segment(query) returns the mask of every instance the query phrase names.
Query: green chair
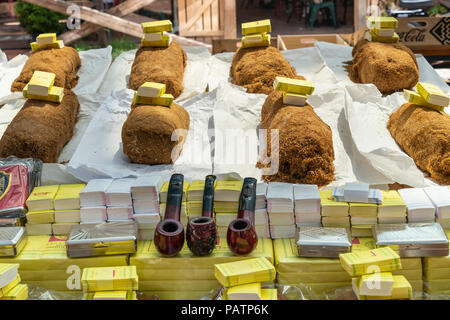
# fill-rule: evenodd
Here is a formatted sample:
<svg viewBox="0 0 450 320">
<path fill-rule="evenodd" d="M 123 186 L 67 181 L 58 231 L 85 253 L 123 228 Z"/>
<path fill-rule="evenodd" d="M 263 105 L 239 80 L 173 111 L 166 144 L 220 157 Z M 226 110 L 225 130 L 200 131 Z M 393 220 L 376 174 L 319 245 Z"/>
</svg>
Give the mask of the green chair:
<svg viewBox="0 0 450 320">
<path fill-rule="evenodd" d="M 320 9 L 327 8 L 329 9 L 333 20 L 333 24 L 335 28 L 337 28 L 336 17 L 335 5 L 332 1 L 328 2 L 316 3 L 312 0 L 309 0 L 310 8 L 310 27 L 311 31 L 314 26 L 316 20 L 317 14 Z"/>
</svg>

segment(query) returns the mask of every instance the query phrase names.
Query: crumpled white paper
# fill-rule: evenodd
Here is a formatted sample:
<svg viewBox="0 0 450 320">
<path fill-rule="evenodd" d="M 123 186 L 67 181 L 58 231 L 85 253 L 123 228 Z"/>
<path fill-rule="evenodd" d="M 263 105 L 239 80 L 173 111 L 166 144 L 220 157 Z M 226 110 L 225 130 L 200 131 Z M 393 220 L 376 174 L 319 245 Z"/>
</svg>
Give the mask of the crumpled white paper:
<svg viewBox="0 0 450 320">
<path fill-rule="evenodd" d="M 187 63 L 184 75 L 183 83 L 184 89 L 183 93 L 174 101 L 179 103 L 200 94 L 205 92 L 207 85 L 207 81 L 209 74 L 209 67 L 211 55 L 207 49 L 203 47 L 183 46 L 187 56 Z M 106 98 L 114 91 L 118 91 L 128 87 L 131 70 L 137 50 L 132 50 L 123 53 L 116 58 L 112 64 L 99 90 L 99 94 Z"/>
<path fill-rule="evenodd" d="M 212 115 L 212 106 L 215 99 L 216 90 L 179 104 L 187 110 L 190 116 L 190 129 L 180 157 L 176 161 L 174 165 L 144 165 L 131 163 L 129 159 L 123 152 L 121 137 L 122 127 L 129 114 L 134 92 L 128 88 L 120 91 L 114 91 L 101 106 L 90 123 L 78 147 L 68 165 L 68 171 L 77 178 L 84 181 L 89 181 L 90 179 L 111 177 L 115 178 L 134 177 L 155 173 L 162 174 L 181 173 L 193 178 L 204 179 L 204 176 L 212 173 L 212 166 L 210 144 L 208 133 L 209 122 Z"/>
</svg>

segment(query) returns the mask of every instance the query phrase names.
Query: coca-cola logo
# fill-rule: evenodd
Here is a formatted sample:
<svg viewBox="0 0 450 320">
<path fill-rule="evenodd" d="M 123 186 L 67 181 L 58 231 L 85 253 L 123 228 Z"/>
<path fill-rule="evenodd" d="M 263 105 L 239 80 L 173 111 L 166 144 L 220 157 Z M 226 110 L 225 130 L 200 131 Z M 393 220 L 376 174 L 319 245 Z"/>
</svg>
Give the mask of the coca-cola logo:
<svg viewBox="0 0 450 320">
<path fill-rule="evenodd" d="M 399 32 L 399 35 L 400 41 L 405 42 L 422 42 L 426 39 L 425 38 L 426 29 L 416 28 L 414 28 L 406 32 Z"/>
</svg>

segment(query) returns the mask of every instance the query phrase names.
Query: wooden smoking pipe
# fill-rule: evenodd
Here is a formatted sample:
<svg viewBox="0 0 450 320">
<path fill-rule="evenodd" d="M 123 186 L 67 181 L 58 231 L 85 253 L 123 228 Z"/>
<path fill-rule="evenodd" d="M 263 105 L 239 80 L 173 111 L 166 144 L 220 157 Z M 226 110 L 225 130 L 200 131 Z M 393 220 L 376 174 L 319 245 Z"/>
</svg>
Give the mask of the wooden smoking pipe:
<svg viewBox="0 0 450 320">
<path fill-rule="evenodd" d="M 214 249 L 216 245 L 217 233 L 216 225 L 213 216 L 214 190 L 214 184 L 217 176 L 212 175 L 208 175 L 205 179 L 205 185 L 203 194 L 202 217 L 192 218 L 188 223 L 186 234 L 186 240 L 189 248 L 194 255 L 201 256 L 209 255 Z"/>
<path fill-rule="evenodd" d="M 237 218 L 230 223 L 227 233 L 227 242 L 231 251 L 239 255 L 245 255 L 251 253 L 255 248 L 258 242 L 258 238 L 254 227 L 255 219 L 256 189 L 257 183 L 256 179 L 246 177 L 244 181 L 240 196 L 238 214 Z"/>
<path fill-rule="evenodd" d="M 156 227 L 154 239 L 156 248 L 162 255 L 170 257 L 177 255 L 184 245 L 184 228 L 180 221 L 181 211 L 181 207 L 183 192 L 183 188 L 184 176 L 181 174 L 172 174 L 169 184 L 166 204 L 164 220 L 158 223 L 157 227 Z"/>
</svg>

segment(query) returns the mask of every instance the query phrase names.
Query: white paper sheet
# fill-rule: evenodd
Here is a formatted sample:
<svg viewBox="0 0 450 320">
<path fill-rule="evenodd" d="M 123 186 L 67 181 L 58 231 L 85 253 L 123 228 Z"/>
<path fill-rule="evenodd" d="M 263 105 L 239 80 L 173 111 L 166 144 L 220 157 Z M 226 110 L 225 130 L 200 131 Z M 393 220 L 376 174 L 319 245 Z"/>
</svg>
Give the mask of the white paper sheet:
<svg viewBox="0 0 450 320">
<path fill-rule="evenodd" d="M 210 144 L 208 134 L 208 127 L 212 112 L 212 106 L 215 99 L 216 91 L 209 92 L 180 104 L 189 112 L 191 118 L 190 129 L 180 157 L 176 161 L 174 165 L 143 165 L 131 163 L 129 159 L 123 152 L 121 140 L 122 127 L 129 114 L 134 91 L 127 89 L 112 92 L 100 108 L 89 125 L 77 149 L 68 165 L 68 171 L 79 179 L 86 181 L 96 178 L 113 178 L 134 177 L 150 173 L 166 175 L 177 172 L 185 174 L 189 178 L 203 179 L 205 175 L 211 174 L 212 168 Z"/>
<path fill-rule="evenodd" d="M 183 81 L 184 91 L 175 101 L 179 103 L 202 93 L 206 90 L 209 71 L 210 59 L 211 55 L 207 49 L 202 47 L 183 46 L 187 56 L 187 63 Z M 137 50 L 132 50 L 123 53 L 116 58 L 108 72 L 99 91 L 102 96 L 106 98 L 114 91 L 118 91 L 123 89 L 128 88 L 130 74 Z"/>
</svg>

